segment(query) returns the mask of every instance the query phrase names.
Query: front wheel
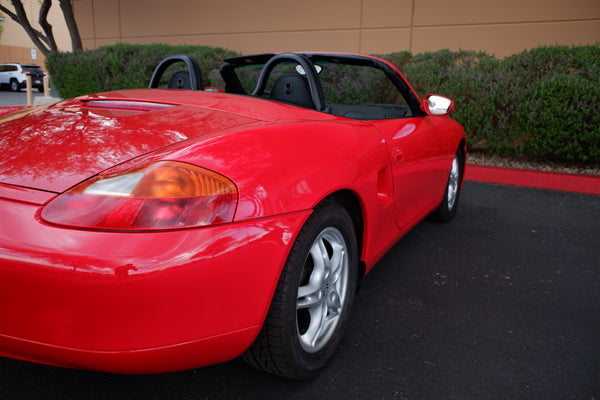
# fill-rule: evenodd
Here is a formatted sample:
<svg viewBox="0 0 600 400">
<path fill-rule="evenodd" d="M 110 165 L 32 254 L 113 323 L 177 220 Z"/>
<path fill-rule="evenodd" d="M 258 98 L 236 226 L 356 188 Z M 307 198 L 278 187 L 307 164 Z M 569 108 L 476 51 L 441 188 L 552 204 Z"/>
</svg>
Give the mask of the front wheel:
<svg viewBox="0 0 600 400">
<path fill-rule="evenodd" d="M 242 357 L 252 366 L 262 370 L 289 378 L 300 379 L 308 378 L 326 365 L 340 342 L 348 320 L 357 285 L 358 261 L 357 241 L 352 221 L 346 210 L 336 203 L 328 200 L 315 209 L 300 232 L 291 250 L 283 270 L 265 322 L 257 339 Z"/>
<path fill-rule="evenodd" d="M 437 209 L 429 216 L 434 220 L 444 222 L 449 221 L 454 215 L 458 206 L 459 197 L 462 184 L 464 169 L 464 156 L 462 151 L 460 148 L 453 159 L 451 169 L 442 201 Z"/>
</svg>

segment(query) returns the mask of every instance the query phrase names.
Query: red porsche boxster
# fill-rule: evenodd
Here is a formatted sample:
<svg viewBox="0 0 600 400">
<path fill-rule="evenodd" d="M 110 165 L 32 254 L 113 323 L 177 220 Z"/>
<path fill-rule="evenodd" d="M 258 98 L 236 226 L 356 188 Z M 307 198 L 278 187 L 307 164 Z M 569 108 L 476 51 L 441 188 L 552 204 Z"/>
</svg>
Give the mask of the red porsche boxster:
<svg viewBox="0 0 600 400">
<path fill-rule="evenodd" d="M 167 58 L 157 67 L 148 89 L 117 91 L 80 97 L 47 106 L 4 110 L 0 122 L 0 356 L 61 366 L 121 373 L 157 373 L 201 367 L 242 356 L 250 365 L 285 377 L 304 378 L 323 368 L 340 342 L 360 280 L 401 236 L 425 217 L 448 221 L 457 209 L 466 157 L 464 129 L 448 116 L 455 105 L 440 95 L 426 95 L 422 101 L 394 65 L 373 56 L 331 53 L 285 53 L 237 57 L 224 60 L 221 70 L 225 88 L 203 88 L 198 62 L 184 55 Z M 183 64 L 187 67 L 173 73 L 173 66 Z"/>
</svg>

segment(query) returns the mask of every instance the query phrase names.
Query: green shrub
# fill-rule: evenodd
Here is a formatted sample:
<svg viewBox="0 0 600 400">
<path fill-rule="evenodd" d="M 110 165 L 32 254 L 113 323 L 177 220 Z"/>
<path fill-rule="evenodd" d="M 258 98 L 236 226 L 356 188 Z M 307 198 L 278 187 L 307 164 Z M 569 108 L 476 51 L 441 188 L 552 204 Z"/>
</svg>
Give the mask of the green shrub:
<svg viewBox="0 0 600 400">
<path fill-rule="evenodd" d="M 567 163 L 600 161 L 600 115 L 598 114 L 600 101 L 600 46 L 553 46 L 531 49 L 504 59 L 496 76 L 503 80 L 503 84 L 495 88 L 497 98 L 503 100 L 496 107 L 505 110 L 506 115 L 499 128 L 503 130 L 490 137 L 490 151 L 557 161 Z M 502 140 L 501 133 L 507 136 Z"/>
<path fill-rule="evenodd" d="M 50 54 L 46 59 L 46 67 L 52 78 L 54 86 L 62 98 L 69 98 L 91 93 L 121 89 L 143 88 L 148 86 L 152 73 L 161 60 L 169 56 L 179 54 L 187 54 L 198 60 L 202 72 L 203 84 L 207 86 L 224 87 L 219 75 L 214 73 L 220 67 L 223 58 L 237 55 L 237 53 L 220 48 L 186 45 L 174 46 L 163 44 L 142 45 L 124 44 L 118 44 L 84 52 L 66 53 L 59 52 Z"/>
<path fill-rule="evenodd" d="M 500 61 L 484 52 L 464 51 L 453 52 L 449 50 L 442 50 L 435 52 L 416 55 L 411 63 L 404 67 L 404 74 L 420 96 L 430 93 L 440 94 L 451 98 L 455 103 L 455 109 L 453 116 L 465 127 L 469 146 L 473 147 L 480 139 L 472 132 L 489 125 L 491 117 L 496 110 L 490 106 L 490 100 L 485 101 L 481 98 L 487 94 L 481 89 L 490 86 L 490 76 L 498 67 Z"/>
<path fill-rule="evenodd" d="M 46 67 L 50 74 L 53 86 L 58 92 L 60 97 L 67 98 L 99 91 L 103 86 L 104 75 L 98 53 L 84 53 L 80 52 L 72 53 L 63 53 L 56 52 L 47 56 L 46 61 Z"/>
<path fill-rule="evenodd" d="M 395 66 L 401 71 L 403 71 L 404 67 L 412 62 L 413 56 L 411 52 L 407 51 L 402 51 L 400 52 L 395 52 L 383 55 L 378 55 L 378 57 L 382 58 L 391 63 Z"/>
<path fill-rule="evenodd" d="M 434 93 L 445 95 L 453 99 L 456 106 L 453 117 L 465 127 L 469 148 L 481 150 L 494 154 L 507 155 L 568 163 L 600 163 L 600 45 L 582 46 L 552 46 L 535 48 L 500 60 L 483 52 L 441 50 L 417 55 L 403 69 L 404 74 L 419 94 Z"/>
<path fill-rule="evenodd" d="M 515 118 L 519 124 L 523 137 L 522 144 L 515 149 L 517 154 L 531 155 L 537 158 L 558 160 L 569 163 L 577 162 L 596 161 L 600 160 L 600 115 L 599 111 L 600 103 L 600 88 L 597 84 L 593 86 L 590 82 L 579 74 L 562 72 L 550 75 L 540 81 L 536 87 L 529 87 L 523 101 L 515 107 Z"/>
</svg>

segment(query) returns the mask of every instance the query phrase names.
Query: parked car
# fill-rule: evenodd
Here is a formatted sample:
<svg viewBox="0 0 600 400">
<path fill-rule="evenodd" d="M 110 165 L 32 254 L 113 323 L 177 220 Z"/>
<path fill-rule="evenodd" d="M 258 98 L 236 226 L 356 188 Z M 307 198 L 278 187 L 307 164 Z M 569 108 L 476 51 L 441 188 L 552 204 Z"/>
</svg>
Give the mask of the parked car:
<svg viewBox="0 0 600 400">
<path fill-rule="evenodd" d="M 46 73 L 39 66 L 35 65 L 9 63 L 9 64 L 0 64 L 0 85 L 3 87 L 7 87 L 13 91 L 19 91 L 26 87 L 26 79 L 27 75 L 30 75 L 32 80 L 32 87 L 38 89 L 41 93 L 44 89 L 43 78 Z"/>
<path fill-rule="evenodd" d="M 221 70 L 225 89 L 204 88 L 198 62 L 187 56 L 170 57 L 159 64 L 147 89 L 127 90 L 90 95 L 35 108 L 8 109 L 0 120 L 0 216 L 0 355 L 55 365 L 120 373 L 159 373 L 206 366 L 241 356 L 252 366 L 289 378 L 307 378 L 324 367 L 341 341 L 361 279 L 405 233 L 426 217 L 446 222 L 456 213 L 467 155 L 463 128 L 448 116 L 455 104 L 440 95 L 426 95 L 422 101 L 397 69 L 388 62 L 372 56 L 332 53 L 288 53 L 253 55 L 226 59 Z M 177 63 L 186 65 L 186 69 L 169 73 Z"/>
</svg>

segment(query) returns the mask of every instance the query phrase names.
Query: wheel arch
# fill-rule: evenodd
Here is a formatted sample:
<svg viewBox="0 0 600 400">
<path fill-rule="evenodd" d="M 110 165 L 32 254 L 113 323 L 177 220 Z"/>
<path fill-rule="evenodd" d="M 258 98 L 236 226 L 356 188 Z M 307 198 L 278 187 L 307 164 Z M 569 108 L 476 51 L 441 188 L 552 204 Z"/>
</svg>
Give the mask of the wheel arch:
<svg viewBox="0 0 600 400">
<path fill-rule="evenodd" d="M 461 188 L 464 182 L 464 178 L 467 162 L 467 147 L 466 138 L 463 137 L 460 141 L 456 151 L 458 152 L 459 150 L 462 151 L 462 171 L 463 171 L 460 184 Z"/>
<path fill-rule="evenodd" d="M 366 272 L 366 264 L 363 260 L 363 256 L 364 226 L 364 215 L 363 208 L 357 194 L 350 190 L 341 190 L 328 195 L 323 201 L 328 199 L 334 201 L 342 206 L 348 213 L 353 223 L 357 239 L 357 247 L 359 254 L 359 260 L 357 282 L 357 290 L 359 289 Z"/>
</svg>

